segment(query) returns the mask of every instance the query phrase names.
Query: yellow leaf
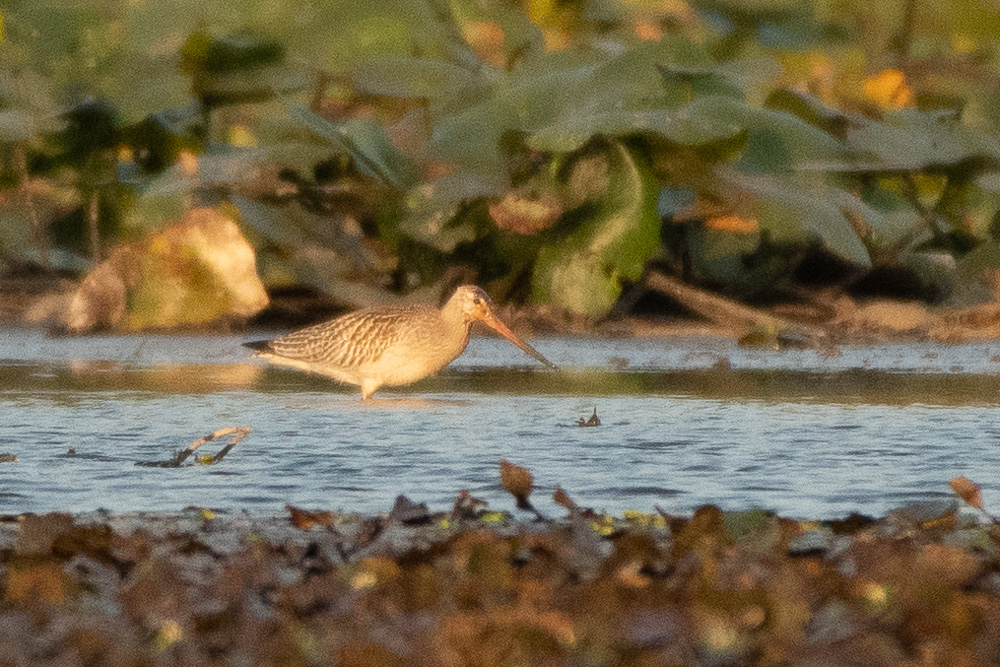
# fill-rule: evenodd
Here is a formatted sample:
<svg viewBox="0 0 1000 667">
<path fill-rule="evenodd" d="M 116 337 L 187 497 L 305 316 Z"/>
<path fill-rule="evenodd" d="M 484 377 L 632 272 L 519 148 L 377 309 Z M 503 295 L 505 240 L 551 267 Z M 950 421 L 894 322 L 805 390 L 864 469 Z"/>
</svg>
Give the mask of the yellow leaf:
<svg viewBox="0 0 1000 667">
<path fill-rule="evenodd" d="M 864 96 L 883 109 L 898 109 L 909 105 L 912 100 L 912 92 L 906 82 L 905 74 L 901 71 L 896 69 L 887 69 L 869 77 L 864 81 Z"/>
<path fill-rule="evenodd" d="M 476 55 L 482 60 L 498 68 L 504 68 L 507 64 L 507 58 L 504 48 L 505 35 L 502 28 L 495 23 L 487 21 L 470 21 L 462 25 L 462 33 L 465 40 Z"/>
<path fill-rule="evenodd" d="M 705 222 L 705 226 L 712 229 L 742 233 L 756 233 L 759 229 L 756 218 L 743 218 L 733 215 L 726 215 L 708 218 Z"/>
<path fill-rule="evenodd" d="M 658 24 L 648 21 L 639 21 L 634 26 L 634 32 L 639 39 L 645 41 L 660 41 L 663 37 L 663 28 Z"/>
<path fill-rule="evenodd" d="M 163 651 L 175 644 L 183 640 L 184 633 L 178 622 L 172 619 L 164 619 L 161 623 L 155 638 L 156 645 L 159 651 Z"/>
<path fill-rule="evenodd" d="M 240 147 L 255 147 L 257 144 L 257 140 L 251 129 L 245 125 L 239 124 L 234 124 L 228 128 L 227 134 L 228 144 Z"/>
</svg>

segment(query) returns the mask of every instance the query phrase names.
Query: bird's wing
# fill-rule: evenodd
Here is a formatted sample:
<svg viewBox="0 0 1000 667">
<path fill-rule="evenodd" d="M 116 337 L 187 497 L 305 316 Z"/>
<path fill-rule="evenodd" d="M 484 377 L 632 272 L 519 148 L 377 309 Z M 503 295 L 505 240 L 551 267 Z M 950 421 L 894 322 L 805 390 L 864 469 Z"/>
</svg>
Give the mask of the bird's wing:
<svg viewBox="0 0 1000 667">
<path fill-rule="evenodd" d="M 419 316 L 423 309 L 403 306 L 392 306 L 367 309 L 347 314 L 330 321 L 300 330 L 270 342 L 269 348 L 276 355 L 310 363 L 323 364 L 347 368 L 377 361 L 387 349 L 402 338 L 415 315 Z"/>
</svg>

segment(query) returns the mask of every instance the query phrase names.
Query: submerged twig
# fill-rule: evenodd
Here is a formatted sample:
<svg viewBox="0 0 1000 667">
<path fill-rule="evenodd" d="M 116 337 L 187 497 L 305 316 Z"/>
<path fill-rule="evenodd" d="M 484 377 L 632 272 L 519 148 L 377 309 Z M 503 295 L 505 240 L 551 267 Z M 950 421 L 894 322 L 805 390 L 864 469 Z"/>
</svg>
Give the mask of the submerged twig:
<svg viewBox="0 0 1000 667">
<path fill-rule="evenodd" d="M 182 450 L 172 459 L 165 461 L 141 461 L 136 463 L 137 466 L 173 468 L 178 467 L 193 453 L 201 446 L 210 441 L 226 436 L 232 436 L 229 442 L 219 452 L 198 461 L 205 464 L 213 464 L 218 462 L 237 444 L 252 432 L 252 428 L 244 426 L 223 428 L 192 442 L 186 449 Z"/>
<path fill-rule="evenodd" d="M 595 427 L 601 425 L 601 421 L 597 414 L 597 410 L 595 406 L 592 416 L 588 419 L 580 418 L 579 417 L 577 425 L 580 427 Z"/>
</svg>

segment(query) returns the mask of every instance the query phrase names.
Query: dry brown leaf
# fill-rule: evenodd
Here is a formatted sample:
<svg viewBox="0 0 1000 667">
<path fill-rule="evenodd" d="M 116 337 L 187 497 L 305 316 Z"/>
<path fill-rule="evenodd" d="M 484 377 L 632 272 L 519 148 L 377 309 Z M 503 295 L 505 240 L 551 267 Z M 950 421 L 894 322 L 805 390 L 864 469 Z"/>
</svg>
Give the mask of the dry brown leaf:
<svg viewBox="0 0 1000 667">
<path fill-rule="evenodd" d="M 367 518 L 363 520 L 359 531 L 355 539 L 355 543 L 351 550 L 352 554 L 372 544 L 384 531 L 388 522 L 387 518 L 378 516 Z"/>
<path fill-rule="evenodd" d="M 67 593 L 67 580 L 63 573 L 62 564 L 55 562 L 45 562 L 45 563 L 11 567 L 7 571 L 6 599 L 13 601 L 23 601 L 35 597 L 54 604 L 62 603 Z"/>
<path fill-rule="evenodd" d="M 335 514 L 331 511 L 314 511 L 306 510 L 287 504 L 286 508 L 290 513 L 290 521 L 293 526 L 301 530 L 307 530 L 314 525 L 318 525 L 324 527 L 330 527 L 334 520 Z"/>
<path fill-rule="evenodd" d="M 967 504 L 982 511 L 985 511 L 983 506 L 980 486 L 963 476 L 960 476 L 950 480 L 949 485 L 956 494 Z"/>
<path fill-rule="evenodd" d="M 557 487 L 552 496 L 553 501 L 571 511 L 577 510 L 578 506 L 560 486 Z"/>
<path fill-rule="evenodd" d="M 430 522 L 431 516 L 426 503 L 415 503 L 403 494 L 397 496 L 393 507 L 388 516 L 389 521 L 398 521 L 405 524 L 422 524 Z"/>
<path fill-rule="evenodd" d="M 453 502 L 452 519 L 474 519 L 479 509 L 488 506 L 485 500 L 472 496 L 468 489 L 461 489 Z"/>
<path fill-rule="evenodd" d="M 511 463 L 504 459 L 500 460 L 500 474 L 502 487 L 514 496 L 519 509 L 533 509 L 528 499 L 533 489 L 533 476 L 527 469 Z"/>
</svg>

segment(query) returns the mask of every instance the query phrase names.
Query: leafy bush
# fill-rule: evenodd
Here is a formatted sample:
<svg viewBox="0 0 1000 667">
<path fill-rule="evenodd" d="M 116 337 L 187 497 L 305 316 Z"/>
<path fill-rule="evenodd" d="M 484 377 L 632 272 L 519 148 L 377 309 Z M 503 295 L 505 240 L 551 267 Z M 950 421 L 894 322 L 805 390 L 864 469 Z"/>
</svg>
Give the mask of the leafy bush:
<svg viewBox="0 0 1000 667">
<path fill-rule="evenodd" d="M 0 259 L 9 267 L 36 265 L 79 271 L 112 244 L 162 225 L 190 206 L 229 202 L 240 211 L 258 251 L 261 272 L 269 284 L 310 283 L 344 298 L 430 286 L 454 266 L 467 267 L 498 296 L 530 299 L 602 317 L 653 260 L 689 278 L 747 298 L 764 294 L 809 270 L 803 250 L 816 244 L 854 267 L 905 266 L 944 295 L 1000 263 L 994 223 L 999 192 L 995 52 L 1000 7 L 964 0 L 943 5 L 917 0 L 893 3 L 703 0 L 664 4 L 646 0 L 478 2 L 471 0 L 383 0 L 366 4 L 316 0 L 301 7 L 262 1 L 170 0 L 163 2 L 21 0 L 4 7 L 0 51 L 0 141 L 6 148 L 0 179 Z"/>
</svg>

